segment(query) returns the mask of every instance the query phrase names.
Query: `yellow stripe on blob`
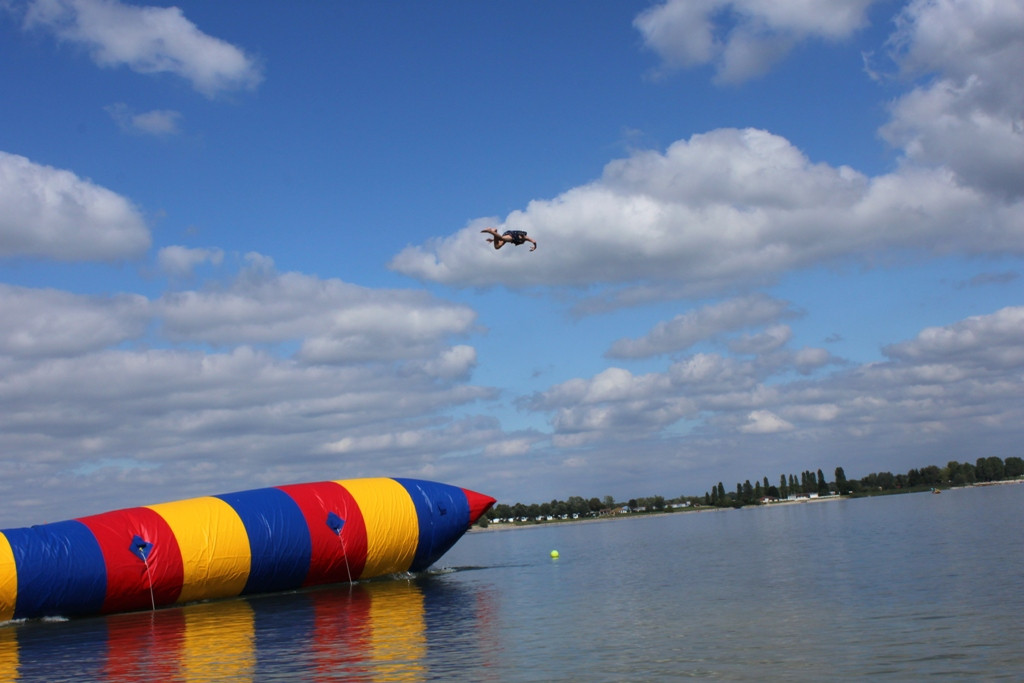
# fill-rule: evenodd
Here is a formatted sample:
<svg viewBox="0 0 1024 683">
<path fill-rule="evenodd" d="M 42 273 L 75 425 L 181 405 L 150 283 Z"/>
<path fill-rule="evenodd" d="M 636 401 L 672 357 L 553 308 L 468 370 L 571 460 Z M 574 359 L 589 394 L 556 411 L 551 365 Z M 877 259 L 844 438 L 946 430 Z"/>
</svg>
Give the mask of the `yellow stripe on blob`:
<svg viewBox="0 0 1024 683">
<path fill-rule="evenodd" d="M 340 480 L 336 482 L 347 490 L 357 502 L 365 521 L 367 541 L 367 556 L 362 576 L 370 577 L 408 571 L 414 559 L 419 537 L 419 525 L 416 509 L 408 492 L 399 482 L 389 478 L 368 478 L 364 479 Z"/>
<path fill-rule="evenodd" d="M 16 603 L 18 583 L 15 559 L 10 543 L 4 534 L 0 532 L 0 622 L 9 620 L 13 617 Z"/>
<path fill-rule="evenodd" d="M 180 549 L 184 573 L 181 594 L 176 602 L 182 603 L 195 600 L 238 596 L 244 588 L 250 572 L 251 554 L 248 535 L 239 516 L 229 504 L 217 497 L 203 497 L 149 506 L 162 517 L 172 530 Z"/>
</svg>

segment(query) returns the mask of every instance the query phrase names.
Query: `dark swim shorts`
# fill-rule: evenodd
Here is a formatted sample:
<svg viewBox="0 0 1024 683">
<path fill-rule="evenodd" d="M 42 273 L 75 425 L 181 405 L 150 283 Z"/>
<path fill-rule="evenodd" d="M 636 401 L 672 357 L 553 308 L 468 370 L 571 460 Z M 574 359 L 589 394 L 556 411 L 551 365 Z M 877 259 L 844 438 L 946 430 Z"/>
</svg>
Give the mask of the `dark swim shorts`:
<svg viewBox="0 0 1024 683">
<path fill-rule="evenodd" d="M 514 230 L 507 230 L 503 235 L 511 238 L 514 245 L 521 245 L 525 243 L 526 231 Z"/>
</svg>

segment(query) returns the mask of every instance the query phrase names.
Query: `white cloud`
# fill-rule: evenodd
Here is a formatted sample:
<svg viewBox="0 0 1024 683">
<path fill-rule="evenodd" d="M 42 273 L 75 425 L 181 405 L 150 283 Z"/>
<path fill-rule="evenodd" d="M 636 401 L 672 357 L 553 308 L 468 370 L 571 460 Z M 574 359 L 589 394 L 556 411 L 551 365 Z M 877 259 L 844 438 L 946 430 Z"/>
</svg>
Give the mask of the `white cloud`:
<svg viewBox="0 0 1024 683">
<path fill-rule="evenodd" d="M 544 246 L 528 256 L 508 249 L 498 255 L 479 248 L 481 220 L 450 236 L 401 251 L 390 263 L 392 269 L 420 279 L 458 286 L 587 287 L 575 312 L 589 313 L 661 299 L 698 298 L 772 283 L 784 272 L 841 261 L 873 264 L 878 254 L 939 255 L 1021 255 L 1024 248 L 1024 94 L 1024 83 L 1016 74 L 1024 60 L 1024 0 L 981 2 L 931 0 L 908 3 L 892 39 L 895 59 L 906 76 L 928 79 L 891 104 L 891 120 L 880 133 L 904 153 L 893 171 L 872 177 L 848 167 L 813 162 L 787 139 L 758 129 L 719 129 L 674 142 L 663 152 L 648 149 L 608 163 L 601 178 L 548 199 L 537 199 L 498 222 L 501 228 L 527 229 Z M 749 52 L 762 65 L 756 42 L 808 37 L 843 38 L 863 24 L 868 0 L 845 2 L 731 2 L 679 0 L 658 4 L 637 17 L 637 25 L 668 60 L 684 65 L 722 59 L 728 50 Z M 731 33 L 721 40 L 719 24 L 735 23 Z"/>
<path fill-rule="evenodd" d="M 0 284 L 0 318 L 5 322 L 0 328 L 0 354 L 23 358 L 70 356 L 98 350 L 137 338 L 146 330 L 151 314 L 148 299 L 135 295 L 121 295 L 110 297 L 84 296 L 51 289 L 32 289 Z"/>
<path fill-rule="evenodd" d="M 66 261 L 110 261 L 136 257 L 150 247 L 150 234 L 140 213 L 127 199 L 70 172 L 35 163 L 24 157 L 0 151 L 0 256 L 43 257 Z"/>
<path fill-rule="evenodd" d="M 157 256 L 157 263 L 162 273 L 178 277 L 186 277 L 191 275 L 195 268 L 205 263 L 209 263 L 213 265 L 220 265 L 223 260 L 223 250 L 216 248 L 191 248 L 174 245 L 159 249 Z"/>
<path fill-rule="evenodd" d="M 335 279 L 326 280 L 299 273 L 277 273 L 271 261 L 258 255 L 249 255 L 249 265 L 230 286 L 168 293 L 155 303 L 166 335 L 173 340 L 207 343 L 220 346 L 244 343 L 278 344 L 299 341 L 298 359 L 314 364 L 433 358 L 443 349 L 446 338 L 471 331 L 476 315 L 469 307 L 443 302 L 419 290 L 382 290 L 363 287 Z M 430 366 L 438 373 L 466 372 L 472 361 L 464 350 L 449 350 Z M 189 251 L 180 257 L 186 260 L 196 255 Z"/>
<path fill-rule="evenodd" d="M 710 62 L 720 49 L 715 40 L 714 29 L 710 16 L 720 3 L 719 0 L 695 0 L 691 2 L 667 2 L 652 6 L 636 17 L 633 24 L 644 36 L 646 45 L 653 49 L 672 67 L 687 67 Z"/>
<path fill-rule="evenodd" d="M 33 514 L 71 516 L 115 508 L 107 497 L 112 486 L 121 490 L 118 507 L 264 484 L 407 472 L 412 476 L 431 466 L 448 481 L 454 479 L 463 460 L 449 457 L 458 448 L 480 450 L 496 437 L 494 421 L 452 420 L 440 417 L 448 409 L 493 397 L 490 390 L 399 367 L 313 366 L 281 359 L 245 346 L 223 353 L 171 350 L 105 350 L 62 358 L 26 359 L 0 358 L 0 445 L 5 455 L 0 467 L 0 492 L 10 499 L 7 482 L 16 481 L 28 491 L 73 486 L 81 492 L 72 511 L 58 499 L 40 500 Z M 111 468 L 90 470 L 92 465 L 123 461 L 141 464 L 130 469 L 114 468 L 131 486 L 119 485 Z M 0 515 L 10 523 L 18 512 L 9 506 Z"/>
<path fill-rule="evenodd" d="M 661 57 L 666 69 L 685 68 L 707 64 L 715 64 L 717 81 L 723 83 L 739 83 L 761 75 L 786 56 L 796 42 L 810 38 L 844 39 L 866 24 L 865 9 L 878 0 L 792 0 L 785 2 L 769 0 L 668 0 L 646 10 L 636 17 L 633 24 L 642 34 L 646 45 Z"/>
<path fill-rule="evenodd" d="M 88 47 L 94 62 L 103 67 L 126 66 L 139 73 L 173 73 L 189 81 L 195 89 L 211 97 L 223 91 L 255 88 L 263 78 L 255 60 L 238 47 L 202 32 L 176 7 L 142 7 L 123 4 L 114 0 L 32 0 L 25 15 L 25 28 L 46 28 L 61 39 Z"/>
<path fill-rule="evenodd" d="M 828 422 L 836 419 L 840 415 L 840 410 L 838 406 L 831 403 L 826 404 L 799 405 L 786 408 L 785 413 L 791 420 Z"/>
<path fill-rule="evenodd" d="M 976 190 L 960 186 L 949 170 L 908 167 L 871 179 L 849 168 L 814 163 L 785 139 L 761 130 L 721 129 L 672 144 L 664 154 L 648 150 L 608 164 L 601 179 L 570 190 L 551 200 L 536 200 L 505 218 L 504 227 L 527 229 L 543 246 L 535 252 L 497 251 L 482 249 L 478 221 L 450 237 L 402 250 L 389 264 L 393 269 L 416 278 L 459 286 L 596 286 L 642 288 L 646 295 L 697 296 L 772 282 L 785 272 L 840 260 L 864 259 L 895 249 L 927 254 L 1024 254 L 1024 203 L 1002 203 Z"/>
<path fill-rule="evenodd" d="M 484 455 L 488 457 L 508 458 L 512 458 L 524 455 L 530 451 L 531 443 L 529 439 L 507 439 L 502 441 L 488 445 L 484 450 Z"/>
<path fill-rule="evenodd" d="M 932 79 L 896 100 L 891 106 L 892 120 L 882 128 L 882 135 L 891 143 L 902 148 L 910 159 L 924 164 L 949 166 L 961 181 L 1009 198 L 1024 198 L 1024 85 L 1018 75 L 1019 65 L 1024 62 L 1024 1 L 974 2 L 959 0 L 916 1 L 909 3 L 900 16 L 899 29 L 891 39 L 895 58 L 905 74 L 928 76 Z"/>
<path fill-rule="evenodd" d="M 169 110 L 153 110 L 138 114 L 133 111 L 124 103 L 117 103 L 104 108 L 122 130 L 157 136 L 169 136 L 179 133 L 180 112 Z"/>
<path fill-rule="evenodd" d="M 758 333 L 744 336 L 729 343 L 730 351 L 741 354 L 762 354 L 774 351 L 789 342 L 792 337 L 792 330 L 788 325 L 773 325 Z"/>
<path fill-rule="evenodd" d="M 751 434 L 768 434 L 793 430 L 795 426 L 771 412 L 766 410 L 757 410 L 751 412 L 748 416 L 748 423 L 741 427 L 740 431 Z"/>
<path fill-rule="evenodd" d="M 643 337 L 636 339 L 621 339 L 613 343 L 607 356 L 620 358 L 640 358 L 683 350 L 701 341 L 743 328 L 757 327 L 776 320 L 786 313 L 787 303 L 764 295 L 754 294 L 749 296 L 729 300 L 706 306 L 675 317 L 671 321 L 658 323 Z"/>
<path fill-rule="evenodd" d="M 796 351 L 793 355 L 793 364 L 799 372 L 806 373 L 821 367 L 833 361 L 831 354 L 827 350 L 819 348 L 806 347 Z"/>
<path fill-rule="evenodd" d="M 1020 344 L 1024 331 L 1024 307 L 1005 307 L 990 315 L 974 316 L 949 326 L 928 328 L 919 333 L 915 339 L 885 347 L 885 354 L 893 358 L 918 363 L 931 363 L 952 358 L 960 358 L 964 362 L 971 362 L 1001 369 L 1012 369 L 1024 363 L 1024 345 Z"/>
<path fill-rule="evenodd" d="M 472 484 L 459 453 L 479 455 L 488 446 L 508 437 L 493 418 L 450 417 L 450 412 L 496 398 L 496 390 L 468 383 L 478 360 L 473 346 L 449 343 L 449 337 L 466 334 L 475 322 L 473 310 L 412 290 L 377 290 L 296 273 L 277 273 L 270 258 L 249 253 L 244 269 L 230 282 L 207 281 L 202 289 L 169 293 L 153 301 L 137 295 L 86 295 L 0 284 L 0 452 L 0 496 L 13 502 L 0 511 L 0 526 L 40 520 L 19 518 L 19 505 L 32 506 L 32 515 L 69 516 L 237 488 L 348 476 L 392 475 L 397 472 Z M 163 267 L 183 274 L 200 261 L 221 259 L 221 250 L 169 248 L 157 256 Z M 315 359 L 307 350 L 310 340 L 352 341 L 351 348 Z M 57 498 L 23 493 L 73 488 L 81 493 L 70 510 Z M 116 506 L 109 495 L 120 490 Z"/>
<path fill-rule="evenodd" d="M 607 369 L 591 378 L 573 378 L 533 397 L 526 407 L 551 416 L 554 443 L 565 449 L 581 449 L 611 463 L 622 441 L 629 440 L 633 452 L 657 453 L 670 444 L 676 450 L 690 446 L 701 453 L 731 453 L 734 458 L 749 460 L 749 449 L 791 453 L 806 452 L 808 458 L 847 457 L 868 460 L 905 451 L 919 453 L 925 439 L 948 453 L 961 447 L 973 449 L 960 458 L 979 451 L 970 441 L 987 444 L 1016 443 L 1018 426 L 1024 417 L 1024 385 L 1019 381 L 1024 365 L 1024 307 L 1013 307 L 923 331 L 914 339 L 885 348 L 890 360 L 792 380 L 786 375 L 806 364 L 817 366 L 832 361 L 824 350 L 808 349 L 785 353 L 770 349 L 768 360 L 740 361 L 713 354 L 699 354 L 671 364 L 665 372 L 637 376 L 623 369 Z M 736 442 L 737 435 L 761 439 L 770 437 L 784 441 Z M 682 425 L 687 437 L 673 438 Z"/>
<path fill-rule="evenodd" d="M 477 356 L 475 348 L 467 345 L 457 345 L 441 352 L 437 357 L 423 361 L 421 367 L 426 374 L 448 380 L 467 380 L 472 370 L 477 364 Z"/>
</svg>

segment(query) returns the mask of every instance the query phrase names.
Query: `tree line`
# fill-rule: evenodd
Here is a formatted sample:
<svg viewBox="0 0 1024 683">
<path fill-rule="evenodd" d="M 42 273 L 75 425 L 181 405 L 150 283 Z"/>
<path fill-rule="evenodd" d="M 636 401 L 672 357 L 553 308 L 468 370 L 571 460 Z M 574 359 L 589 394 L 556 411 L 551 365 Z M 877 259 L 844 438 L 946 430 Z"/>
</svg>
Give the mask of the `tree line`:
<svg viewBox="0 0 1024 683">
<path fill-rule="evenodd" d="M 559 519 L 593 517 L 626 507 L 633 511 L 662 511 L 671 506 L 716 507 L 738 507 L 808 495 L 845 495 L 853 497 L 924 490 L 946 486 L 961 486 L 1020 478 L 1024 475 L 1024 459 L 1013 456 L 1002 459 L 996 456 L 978 458 L 975 463 L 951 461 L 944 467 L 932 465 L 897 474 L 885 471 L 872 473 L 860 479 L 847 479 L 843 467 L 836 467 L 833 480 L 829 481 L 821 469 L 804 471 L 799 475 L 782 473 L 777 484 L 771 484 L 767 476 L 752 484 L 749 479 L 728 491 L 720 481 L 702 496 L 681 496 L 670 499 L 660 496 L 637 498 L 619 503 L 611 496 L 585 498 L 571 495 L 566 501 L 555 499 L 545 503 L 498 504 L 491 509 L 484 519 L 522 519 L 533 520 L 551 518 Z"/>
<path fill-rule="evenodd" d="M 820 496 L 831 495 L 861 496 L 915 491 L 946 486 L 960 486 L 1018 478 L 1024 475 L 1024 459 L 1012 456 L 1004 460 L 996 456 L 977 458 L 976 463 L 949 461 L 944 468 L 933 465 L 911 469 L 903 475 L 886 472 L 872 473 L 860 479 L 847 479 L 843 467 L 836 467 L 833 481 L 828 481 L 821 469 L 802 472 L 798 480 L 795 474 L 781 475 L 778 485 L 770 485 L 768 477 L 753 485 L 747 479 L 743 484 L 737 483 L 735 491 L 726 492 L 721 481 L 704 494 L 703 504 L 717 507 L 734 507 L 815 494 Z"/>
</svg>

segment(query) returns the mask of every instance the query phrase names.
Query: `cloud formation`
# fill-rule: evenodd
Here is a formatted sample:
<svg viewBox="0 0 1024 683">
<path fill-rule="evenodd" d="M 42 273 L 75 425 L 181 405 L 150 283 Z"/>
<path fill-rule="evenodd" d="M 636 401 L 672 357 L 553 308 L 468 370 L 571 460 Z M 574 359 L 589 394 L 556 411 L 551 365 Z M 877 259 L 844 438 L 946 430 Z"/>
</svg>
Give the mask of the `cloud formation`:
<svg viewBox="0 0 1024 683">
<path fill-rule="evenodd" d="M 446 338 L 469 333 L 477 315 L 469 307 L 442 302 L 423 291 L 370 289 L 335 279 L 326 280 L 299 273 L 278 273 L 269 258 L 250 253 L 245 267 L 229 286 L 169 293 L 156 302 L 165 336 L 174 341 L 226 346 L 249 343 L 276 345 L 288 342 L 300 344 L 295 356 L 308 363 L 325 364 L 432 358 L 438 354 Z M 466 373 L 475 358 L 462 357 Z M 450 373 L 452 361 L 449 357 L 446 372 Z"/>
<path fill-rule="evenodd" d="M 202 32 L 176 7 L 142 7 L 124 4 L 115 0 L 31 0 L 25 9 L 24 23 L 25 29 L 43 29 L 51 32 L 60 39 L 86 47 L 96 64 L 103 67 L 126 66 L 139 74 L 172 73 L 189 81 L 196 90 L 211 97 L 226 91 L 252 89 L 262 81 L 262 74 L 257 62 L 238 47 Z"/>
<path fill-rule="evenodd" d="M 169 110 L 153 110 L 141 113 L 136 113 L 124 103 L 117 103 L 104 108 L 123 131 L 134 133 L 139 133 L 161 137 L 174 135 L 180 132 L 179 125 L 181 118 L 181 112 Z"/>
<path fill-rule="evenodd" d="M 1024 2 L 959 2 L 954 0 L 912 1 L 899 16 L 899 29 L 889 41 L 903 76 L 927 77 L 927 81 L 896 100 L 891 106 L 892 120 L 882 128 L 881 134 L 916 163 L 949 167 L 956 175 L 958 181 L 1017 203 L 1024 199 L 1024 84 L 1017 73 L 1024 57 Z"/>
<path fill-rule="evenodd" d="M 81 513 L 105 508 L 101 492 L 120 479 L 141 486 L 138 505 L 171 496 L 251 486 L 255 475 L 265 484 L 306 480 L 343 472 L 332 462 L 345 460 L 345 476 L 374 475 L 391 468 L 419 476 L 451 479 L 459 464 L 443 459 L 455 449 L 481 449 L 504 436 L 493 418 L 439 416 L 450 410 L 495 397 L 495 390 L 467 383 L 477 360 L 473 346 L 449 343 L 475 325 L 474 311 L 412 290 L 377 290 L 296 273 L 278 273 L 269 259 L 252 253 L 240 273 L 225 282 L 210 280 L 200 289 L 169 292 L 155 300 L 128 294 L 86 296 L 55 290 L 0 285 L 0 316 L 5 322 L 0 340 L 0 438 L 6 457 L 0 461 L 0 495 L 9 494 L 10 481 L 32 491 L 73 484 L 84 490 Z M 164 262 L 189 265 L 210 250 L 164 251 Z M 62 502 L 21 496 L 18 504 L 33 506 L 37 514 L 60 507 Z M 9 507 L 0 516 L 12 522 L 19 512 Z"/>
<path fill-rule="evenodd" d="M 785 139 L 759 129 L 721 129 L 673 143 L 664 153 L 649 150 L 607 164 L 601 179 L 570 190 L 551 200 L 536 200 L 505 218 L 503 228 L 525 229 L 542 239 L 545 246 L 524 259 L 517 253 L 491 252 L 479 248 L 479 221 L 445 239 L 404 249 L 390 263 L 394 270 L 419 279 L 457 286 L 556 286 L 673 284 L 673 295 L 700 296 L 773 282 L 780 274 L 818 264 L 851 260 L 867 261 L 886 250 L 912 250 L 926 255 L 1024 253 L 1024 236 L 1018 228 L 1024 218 L 1024 204 L 996 202 L 979 190 L 958 184 L 954 174 L 943 168 L 905 167 L 896 172 L 871 178 L 852 169 L 813 162 Z"/>
<path fill-rule="evenodd" d="M 675 424 L 686 424 L 708 444 L 718 444 L 724 454 L 743 435 L 792 433 L 792 439 L 817 448 L 869 443 L 888 452 L 902 444 L 909 447 L 915 439 L 950 438 L 985 430 L 991 439 L 1011 440 L 1024 413 L 1024 385 L 1019 380 L 1024 367 L 1024 307 L 1009 307 L 990 314 L 975 316 L 947 326 L 928 328 L 913 339 L 886 347 L 886 362 L 863 364 L 809 379 L 782 380 L 797 364 L 800 353 L 742 360 L 717 354 L 696 354 L 673 363 L 665 372 L 636 375 L 623 368 L 609 368 L 588 379 L 573 379 L 533 396 L 528 405 L 531 410 L 554 413 L 554 441 L 566 448 L 588 446 L 600 452 L 599 444 L 660 440 Z M 762 443 L 760 447 L 778 451 L 783 445 Z"/>
<path fill-rule="evenodd" d="M 34 289 L 0 284 L 0 318 L 6 322 L 0 329 L 0 355 L 22 358 L 68 357 L 102 349 L 139 338 L 147 326 L 152 311 L 147 299 L 137 295 L 121 295 L 110 297 L 85 296 L 52 289 Z"/>
<path fill-rule="evenodd" d="M 0 151 L 0 258 L 21 256 L 49 258 L 64 261 L 112 261 L 137 257 L 150 247 L 150 233 L 138 209 L 128 200 L 109 190 L 77 176 L 72 172 L 34 163 L 25 157 Z"/>
<path fill-rule="evenodd" d="M 724 301 L 682 314 L 669 321 L 659 323 L 640 339 L 621 339 L 613 343 L 607 354 L 611 358 L 641 358 L 684 350 L 703 340 L 713 338 L 722 333 L 750 327 L 758 327 L 778 319 L 786 314 L 787 303 L 757 293 L 746 297 Z M 788 315 L 792 317 L 795 312 L 789 311 Z"/>
<path fill-rule="evenodd" d="M 186 277 L 192 275 L 194 269 L 205 263 L 209 263 L 213 265 L 221 265 L 224 255 L 223 250 L 214 248 L 190 248 L 177 245 L 173 245 L 159 249 L 157 256 L 157 264 L 161 272 L 171 276 L 180 277 Z"/>
<path fill-rule="evenodd" d="M 451 236 L 404 249 L 391 262 L 392 269 L 422 280 L 462 287 L 501 285 L 512 287 L 586 287 L 602 302 L 582 302 L 580 312 L 662 298 L 696 298 L 770 284 L 782 274 L 815 265 L 849 262 L 872 263 L 880 253 L 1000 255 L 1024 253 L 1024 123 L 1024 89 L 1013 65 L 1024 61 L 1024 2 L 974 3 L 940 0 L 909 3 L 890 41 L 893 59 L 903 78 L 927 78 L 891 104 L 891 119 L 879 132 L 902 153 L 896 169 L 876 176 L 811 160 L 789 140 L 760 129 L 719 129 L 674 142 L 664 151 L 642 150 L 607 164 L 601 178 L 548 199 L 538 199 L 505 217 L 498 228 L 527 229 L 545 245 L 528 259 L 478 249 L 479 219 Z M 783 3 L 670 0 L 639 15 L 637 23 L 655 44 L 684 51 L 675 58 L 682 65 L 711 60 L 715 54 L 714 25 L 728 12 L 739 29 L 757 22 L 776 32 L 800 36 L 844 37 L 861 25 L 870 1 Z"/>
<path fill-rule="evenodd" d="M 797 42 L 811 38 L 834 40 L 846 38 L 866 24 L 866 10 L 875 0 L 804 0 L 785 2 L 767 0 L 668 0 L 651 7 L 636 17 L 633 25 L 642 33 L 645 45 L 660 56 L 666 69 L 688 68 L 706 64 L 714 65 L 716 82 L 723 84 L 736 84 L 762 75 L 783 59 Z"/>
</svg>

